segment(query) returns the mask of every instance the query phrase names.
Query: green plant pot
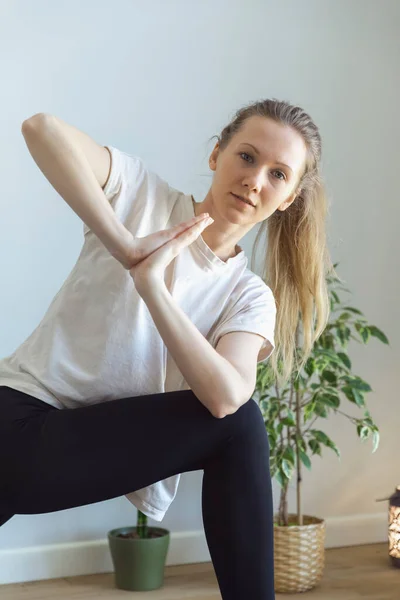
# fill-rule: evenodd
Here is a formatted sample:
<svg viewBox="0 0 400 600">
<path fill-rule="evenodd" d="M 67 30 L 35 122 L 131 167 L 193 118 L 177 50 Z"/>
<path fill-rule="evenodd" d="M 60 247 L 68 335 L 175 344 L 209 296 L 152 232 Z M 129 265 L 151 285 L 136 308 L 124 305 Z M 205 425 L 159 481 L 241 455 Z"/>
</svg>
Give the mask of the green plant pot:
<svg viewBox="0 0 400 600">
<path fill-rule="evenodd" d="M 137 527 L 123 527 L 109 531 L 107 535 L 115 574 L 115 583 L 117 588 L 132 591 L 148 591 L 162 587 L 164 580 L 165 563 L 170 541 L 170 534 L 168 530 L 156 527 L 148 527 L 148 533 L 159 534 L 159 537 L 144 539 L 122 538 L 117 535 L 136 532 Z"/>
</svg>

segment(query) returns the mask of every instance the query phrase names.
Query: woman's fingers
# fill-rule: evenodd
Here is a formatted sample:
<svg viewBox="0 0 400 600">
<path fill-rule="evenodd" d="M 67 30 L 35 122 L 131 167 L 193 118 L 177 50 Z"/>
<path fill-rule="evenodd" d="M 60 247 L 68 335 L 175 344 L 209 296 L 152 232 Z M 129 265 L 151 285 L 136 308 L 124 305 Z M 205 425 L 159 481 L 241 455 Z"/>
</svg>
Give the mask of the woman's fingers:
<svg viewBox="0 0 400 600">
<path fill-rule="evenodd" d="M 205 218 L 201 219 L 194 223 L 192 227 L 190 227 L 183 231 L 179 233 L 176 237 L 177 238 L 185 240 L 192 238 L 196 238 L 204 229 L 214 221 L 210 216 Z"/>
<path fill-rule="evenodd" d="M 186 231 L 196 230 L 197 226 L 208 216 L 208 213 L 203 213 L 200 215 L 196 216 L 169 229 L 158 231 L 141 238 L 137 236 L 134 241 L 135 243 L 129 263 L 132 267 L 146 258 L 161 247 L 172 241 Z"/>
<path fill-rule="evenodd" d="M 169 229 L 167 229 L 162 232 L 164 237 L 164 243 L 171 241 L 175 238 L 179 236 L 184 232 L 189 230 L 196 226 L 205 220 L 209 216 L 208 213 L 202 213 L 202 214 L 194 217 L 187 221 L 178 224 Z"/>
<path fill-rule="evenodd" d="M 197 224 L 202 222 L 205 219 L 209 217 L 208 213 L 201 213 L 203 214 L 194 217 L 187 221 L 183 222 L 179 224 L 173 228 L 174 230 L 179 232 L 184 231 L 191 227 L 192 227 Z"/>
</svg>

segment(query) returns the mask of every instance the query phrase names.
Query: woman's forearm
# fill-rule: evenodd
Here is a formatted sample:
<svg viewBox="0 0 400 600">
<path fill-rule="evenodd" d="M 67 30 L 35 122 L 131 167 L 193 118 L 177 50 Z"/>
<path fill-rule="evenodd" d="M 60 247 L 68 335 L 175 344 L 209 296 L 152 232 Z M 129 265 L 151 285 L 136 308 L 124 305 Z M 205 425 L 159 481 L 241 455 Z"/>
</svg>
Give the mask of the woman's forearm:
<svg viewBox="0 0 400 600">
<path fill-rule="evenodd" d="M 22 132 L 30 153 L 39 168 L 54 188 L 72 209 L 101 241 L 111 254 L 127 268 L 129 268 L 129 254 L 133 241 L 133 236 L 117 218 L 114 211 L 106 197 L 83 151 L 68 134 L 60 121 L 50 115 L 38 119 L 25 121 L 22 126 Z"/>
<path fill-rule="evenodd" d="M 245 395 L 242 377 L 232 364 L 215 350 L 173 298 L 164 283 L 154 284 L 141 289 L 136 289 L 146 304 L 157 328 L 167 348 L 184 378 L 198 399 L 216 418 L 222 418 L 235 412 L 243 402 Z"/>
</svg>

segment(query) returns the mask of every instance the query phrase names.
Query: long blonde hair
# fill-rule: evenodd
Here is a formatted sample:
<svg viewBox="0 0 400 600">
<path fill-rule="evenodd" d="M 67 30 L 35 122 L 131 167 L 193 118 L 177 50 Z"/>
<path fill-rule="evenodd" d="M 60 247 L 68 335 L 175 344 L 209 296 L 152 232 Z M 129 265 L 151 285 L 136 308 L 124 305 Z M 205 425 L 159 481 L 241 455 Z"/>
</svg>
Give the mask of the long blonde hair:
<svg viewBox="0 0 400 600">
<path fill-rule="evenodd" d="M 287 382 L 295 368 L 300 371 L 308 359 L 314 344 L 326 327 L 330 314 L 330 304 L 326 276 L 334 271 L 327 248 L 326 235 L 326 219 L 328 211 L 328 201 L 320 172 L 321 150 L 321 136 L 311 117 L 301 108 L 275 99 L 263 99 L 239 109 L 232 120 L 222 131 L 218 138 L 220 150 L 225 148 L 247 119 L 255 115 L 265 117 L 292 128 L 302 136 L 307 148 L 307 157 L 304 171 L 297 186 L 300 190 L 293 203 L 284 211 L 278 210 L 262 223 L 258 232 L 253 249 L 251 267 L 253 271 L 257 247 L 264 232 L 267 233 L 268 243 L 264 265 L 261 277 L 274 293 L 277 310 L 275 333 L 275 350 L 270 359 L 270 365 L 279 384 Z M 302 338 L 301 352 L 297 352 L 300 333 Z"/>
</svg>

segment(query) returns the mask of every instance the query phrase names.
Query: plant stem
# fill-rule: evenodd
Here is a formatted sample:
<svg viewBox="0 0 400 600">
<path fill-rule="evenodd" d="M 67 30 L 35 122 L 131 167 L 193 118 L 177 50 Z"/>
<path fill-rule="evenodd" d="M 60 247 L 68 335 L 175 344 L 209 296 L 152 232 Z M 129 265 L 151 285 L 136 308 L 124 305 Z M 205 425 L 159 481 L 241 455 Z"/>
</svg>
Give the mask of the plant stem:
<svg viewBox="0 0 400 600">
<path fill-rule="evenodd" d="M 300 455 L 299 446 L 299 442 L 301 438 L 301 407 L 300 390 L 298 386 L 295 393 L 296 419 L 296 453 L 297 475 L 296 496 L 297 494 L 297 519 L 298 525 L 303 525 L 302 502 L 301 492 L 302 490 L 302 476 Z M 298 345 L 298 340 L 299 330 L 297 327 L 296 334 L 296 348 Z"/>
<path fill-rule="evenodd" d="M 297 496 L 297 519 L 298 525 L 303 525 L 302 502 L 301 492 L 302 490 L 302 473 L 300 456 L 299 445 L 299 441 L 301 438 L 301 425 L 300 421 L 301 417 L 300 406 L 300 394 L 299 390 L 296 390 L 296 428 L 297 434 L 296 453 L 297 475 L 297 484 L 296 488 Z"/>
<path fill-rule="evenodd" d="M 338 409 L 337 408 L 335 412 L 337 412 L 342 415 L 346 417 L 350 420 L 354 422 L 354 424 L 357 420 L 356 417 L 349 415 Z"/>
<path fill-rule="evenodd" d="M 139 510 L 138 509 L 137 520 L 137 529 L 136 529 L 139 536 L 139 537 L 144 538 L 148 538 L 147 516 Z"/>
<path fill-rule="evenodd" d="M 281 488 L 279 505 L 278 516 L 278 524 L 288 526 L 288 509 L 287 505 L 288 483 Z M 280 433 L 280 438 L 281 448 L 284 449 L 284 438 L 283 427 Z M 279 390 L 277 385 L 275 385 L 276 396 L 280 402 L 280 397 Z M 281 421 L 281 409 L 280 407 L 279 414 L 279 421 Z"/>
<path fill-rule="evenodd" d="M 288 482 L 281 488 L 280 497 L 279 508 L 278 525 L 283 526 L 288 526 L 288 504 L 287 500 L 288 488 Z"/>
<path fill-rule="evenodd" d="M 310 423 L 308 427 L 304 429 L 303 434 L 303 435 L 309 431 L 309 430 L 314 424 L 318 419 L 319 417 L 317 416 L 315 417 L 314 417 L 312 421 Z"/>
</svg>

